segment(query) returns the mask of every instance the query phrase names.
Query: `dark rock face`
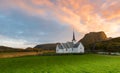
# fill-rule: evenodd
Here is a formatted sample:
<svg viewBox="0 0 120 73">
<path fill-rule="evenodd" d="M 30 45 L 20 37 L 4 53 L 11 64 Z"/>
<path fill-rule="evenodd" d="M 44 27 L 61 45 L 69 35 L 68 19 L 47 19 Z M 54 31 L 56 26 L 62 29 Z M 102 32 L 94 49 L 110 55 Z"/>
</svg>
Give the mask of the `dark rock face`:
<svg viewBox="0 0 120 73">
<path fill-rule="evenodd" d="M 91 32 L 85 35 L 80 41 L 84 44 L 89 44 L 101 41 L 107 40 L 107 37 L 105 33 L 101 31 L 102 32 Z"/>
<path fill-rule="evenodd" d="M 56 49 L 57 43 L 54 43 L 50 44 L 41 44 L 34 47 L 35 48 L 45 50 L 55 50 Z"/>
<path fill-rule="evenodd" d="M 82 42 L 85 47 L 85 49 L 89 49 L 90 46 L 89 45 L 94 43 L 102 41 L 107 40 L 107 38 L 106 34 L 102 31 L 98 32 L 91 32 L 85 35 L 79 42 Z"/>
</svg>

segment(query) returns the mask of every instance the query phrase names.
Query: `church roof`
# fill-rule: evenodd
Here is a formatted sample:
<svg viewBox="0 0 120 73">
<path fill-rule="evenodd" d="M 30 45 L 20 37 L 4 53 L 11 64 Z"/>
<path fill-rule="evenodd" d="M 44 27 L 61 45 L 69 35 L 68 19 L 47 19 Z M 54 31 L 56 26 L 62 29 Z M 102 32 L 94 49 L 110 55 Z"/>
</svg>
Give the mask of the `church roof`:
<svg viewBox="0 0 120 73">
<path fill-rule="evenodd" d="M 74 44 L 73 42 L 69 42 L 65 43 L 59 43 L 58 46 L 60 49 L 69 48 L 77 48 L 79 45 L 79 43 Z"/>
</svg>

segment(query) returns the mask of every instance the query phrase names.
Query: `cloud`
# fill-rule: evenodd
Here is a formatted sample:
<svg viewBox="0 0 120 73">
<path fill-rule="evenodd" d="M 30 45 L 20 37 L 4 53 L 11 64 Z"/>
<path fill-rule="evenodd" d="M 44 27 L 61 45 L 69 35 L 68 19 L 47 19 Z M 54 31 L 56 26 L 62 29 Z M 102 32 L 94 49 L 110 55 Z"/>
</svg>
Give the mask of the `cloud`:
<svg viewBox="0 0 120 73">
<path fill-rule="evenodd" d="M 120 0 L 116 0 L 112 1 L 113 0 L 109 0 L 103 4 L 101 10 L 102 8 L 102 13 L 104 17 L 108 20 L 113 20 L 111 19 L 119 18 L 120 16 L 120 3 L 119 5 Z"/>
<path fill-rule="evenodd" d="M 19 37 L 22 35 L 23 38 L 23 35 L 25 39 L 22 38 L 22 43 L 21 44 L 28 42 L 28 41 L 28 37 L 30 41 L 31 37 L 32 38 L 36 39 L 33 41 L 32 39 L 32 42 L 39 39 L 39 38 L 43 40 L 38 40 L 42 42 L 47 41 L 45 42 L 59 41 L 67 39 L 67 40 L 71 33 L 70 33 L 73 27 L 77 32 L 80 32 L 80 37 L 89 32 L 100 31 L 105 31 L 109 37 L 113 37 L 120 36 L 119 31 L 120 33 L 120 3 L 119 5 L 120 0 L 0 0 L 0 24 L 1 25 L 5 28 L 7 27 L 9 29 L 3 29 L 1 28 L 0 34 L 5 34 L 8 36 L 13 38 L 13 34 L 20 34 L 18 35 Z M 59 38 L 63 36 L 61 35 L 64 35 L 64 38 Z M 66 35 L 64 34 L 68 32 L 70 32 Z M 52 38 L 55 36 L 57 38 Z M 20 40 L 19 42 L 21 42 L 21 37 Z M 50 37 L 51 39 L 51 40 L 49 39 Z M 70 26 L 71 28 L 68 27 Z M 62 40 L 57 40 L 60 39 Z M 23 41 L 26 40 L 27 40 L 27 41 Z M 44 34 L 44 38 L 43 36 Z"/>
<path fill-rule="evenodd" d="M 25 40 L 21 39 L 14 39 L 6 36 L 0 35 L 0 40 L 1 38 L 0 43 L 0 45 L 3 46 L 5 46 L 17 48 L 24 48 L 30 46 L 28 47 L 33 47 L 35 45 L 33 44 L 28 44 L 29 42 Z"/>
<path fill-rule="evenodd" d="M 69 25 L 78 31 L 85 34 L 85 33 L 89 32 L 98 31 L 104 31 L 106 32 L 108 36 L 112 36 L 113 37 L 118 36 L 118 34 L 114 35 L 112 34 L 118 33 L 118 29 L 120 28 L 119 22 L 113 19 L 119 18 L 120 13 L 119 8 L 120 7 L 119 2 L 120 0 L 115 1 L 111 0 L 101 1 L 97 0 L 93 0 L 93 2 L 92 2 L 89 0 L 74 0 L 76 1 L 72 0 L 55 0 L 54 3 L 49 0 L 45 0 L 45 2 L 43 2 L 39 0 L 34 0 L 33 4 L 38 5 L 36 6 L 41 6 L 41 5 L 46 9 L 45 13 L 47 11 L 51 13 L 51 16 L 49 15 L 46 16 L 49 18 L 49 16 L 51 17 L 55 17 L 52 19 L 56 18 L 61 24 L 65 24 Z M 36 4 L 37 3 L 39 4 Z"/>
<path fill-rule="evenodd" d="M 89 32 L 98 31 L 104 31 L 106 32 L 108 36 L 112 36 L 113 37 L 118 36 L 118 34 L 114 35 L 112 34 L 117 33 L 118 33 L 118 29 L 120 28 L 120 23 L 115 20 L 112 19 L 118 18 L 120 17 L 119 14 L 119 5 L 118 3 L 120 2 L 116 1 L 110 0 L 102 2 L 101 1 L 101 5 L 99 5 L 100 2 L 97 0 L 96 1 L 94 0 L 94 3 L 89 1 L 90 0 L 84 0 L 86 1 L 80 0 L 61 0 L 59 1 L 60 0 L 56 1 L 57 3 L 57 7 L 55 6 L 52 7 L 55 8 L 53 11 L 56 10 L 56 12 L 53 12 L 54 16 L 57 18 L 58 18 L 59 21 L 69 25 L 74 28 L 80 32 L 85 34 L 85 33 Z M 108 12 L 106 14 L 108 15 L 104 15 L 103 16 L 104 12 Z M 106 7 L 105 9 L 103 8 L 102 10 L 101 6 Z M 112 20 L 107 20 L 110 19 Z M 108 7 L 107 5 L 108 3 Z M 113 13 L 112 11 L 113 9 Z"/>
</svg>

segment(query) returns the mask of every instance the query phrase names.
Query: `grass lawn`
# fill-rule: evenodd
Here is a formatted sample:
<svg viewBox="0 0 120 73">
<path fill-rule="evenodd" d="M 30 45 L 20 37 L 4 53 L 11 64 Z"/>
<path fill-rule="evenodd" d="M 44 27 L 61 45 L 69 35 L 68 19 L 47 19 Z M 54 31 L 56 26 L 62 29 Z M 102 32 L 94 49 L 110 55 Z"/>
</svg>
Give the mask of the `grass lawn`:
<svg viewBox="0 0 120 73">
<path fill-rule="evenodd" d="M 90 54 L 86 54 L 84 55 L 74 55 L 64 56 L 66 55 L 62 56 L 28 56 L 24 57 L 8 58 L 0 59 L 0 73 L 120 73 L 120 56 L 110 56 L 102 55 Z"/>
</svg>

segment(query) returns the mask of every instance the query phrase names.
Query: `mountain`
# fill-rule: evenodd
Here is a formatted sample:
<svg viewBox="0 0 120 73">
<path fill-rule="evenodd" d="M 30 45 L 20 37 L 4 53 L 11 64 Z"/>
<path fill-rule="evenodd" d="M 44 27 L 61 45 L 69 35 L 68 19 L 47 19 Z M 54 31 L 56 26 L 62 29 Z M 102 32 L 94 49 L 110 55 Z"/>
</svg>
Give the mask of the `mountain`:
<svg viewBox="0 0 120 73">
<path fill-rule="evenodd" d="M 98 32 L 91 32 L 86 34 L 79 42 L 82 42 L 85 47 L 85 51 L 88 52 L 106 52 L 104 51 L 109 52 L 120 52 L 120 37 L 114 38 L 107 38 L 106 34 L 102 31 Z"/>
<path fill-rule="evenodd" d="M 85 47 L 86 50 L 91 50 L 89 48 L 90 46 L 88 45 L 98 42 L 103 41 L 108 39 L 106 35 L 103 31 L 99 31 L 101 32 L 92 32 L 85 34 L 85 36 L 78 42 L 82 42 Z"/>
<path fill-rule="evenodd" d="M 34 48 L 45 50 L 55 50 L 56 48 L 57 43 L 52 43 L 48 44 L 44 44 L 36 45 Z"/>
<path fill-rule="evenodd" d="M 23 49 L 13 48 L 4 46 L 0 46 L 0 52 L 14 52 L 23 51 Z"/>
<path fill-rule="evenodd" d="M 87 34 L 85 34 L 85 36 L 80 40 L 83 44 L 87 45 L 85 44 L 90 44 L 96 42 L 107 40 L 107 38 L 106 34 L 102 31 L 100 32 L 91 32 Z"/>
</svg>

